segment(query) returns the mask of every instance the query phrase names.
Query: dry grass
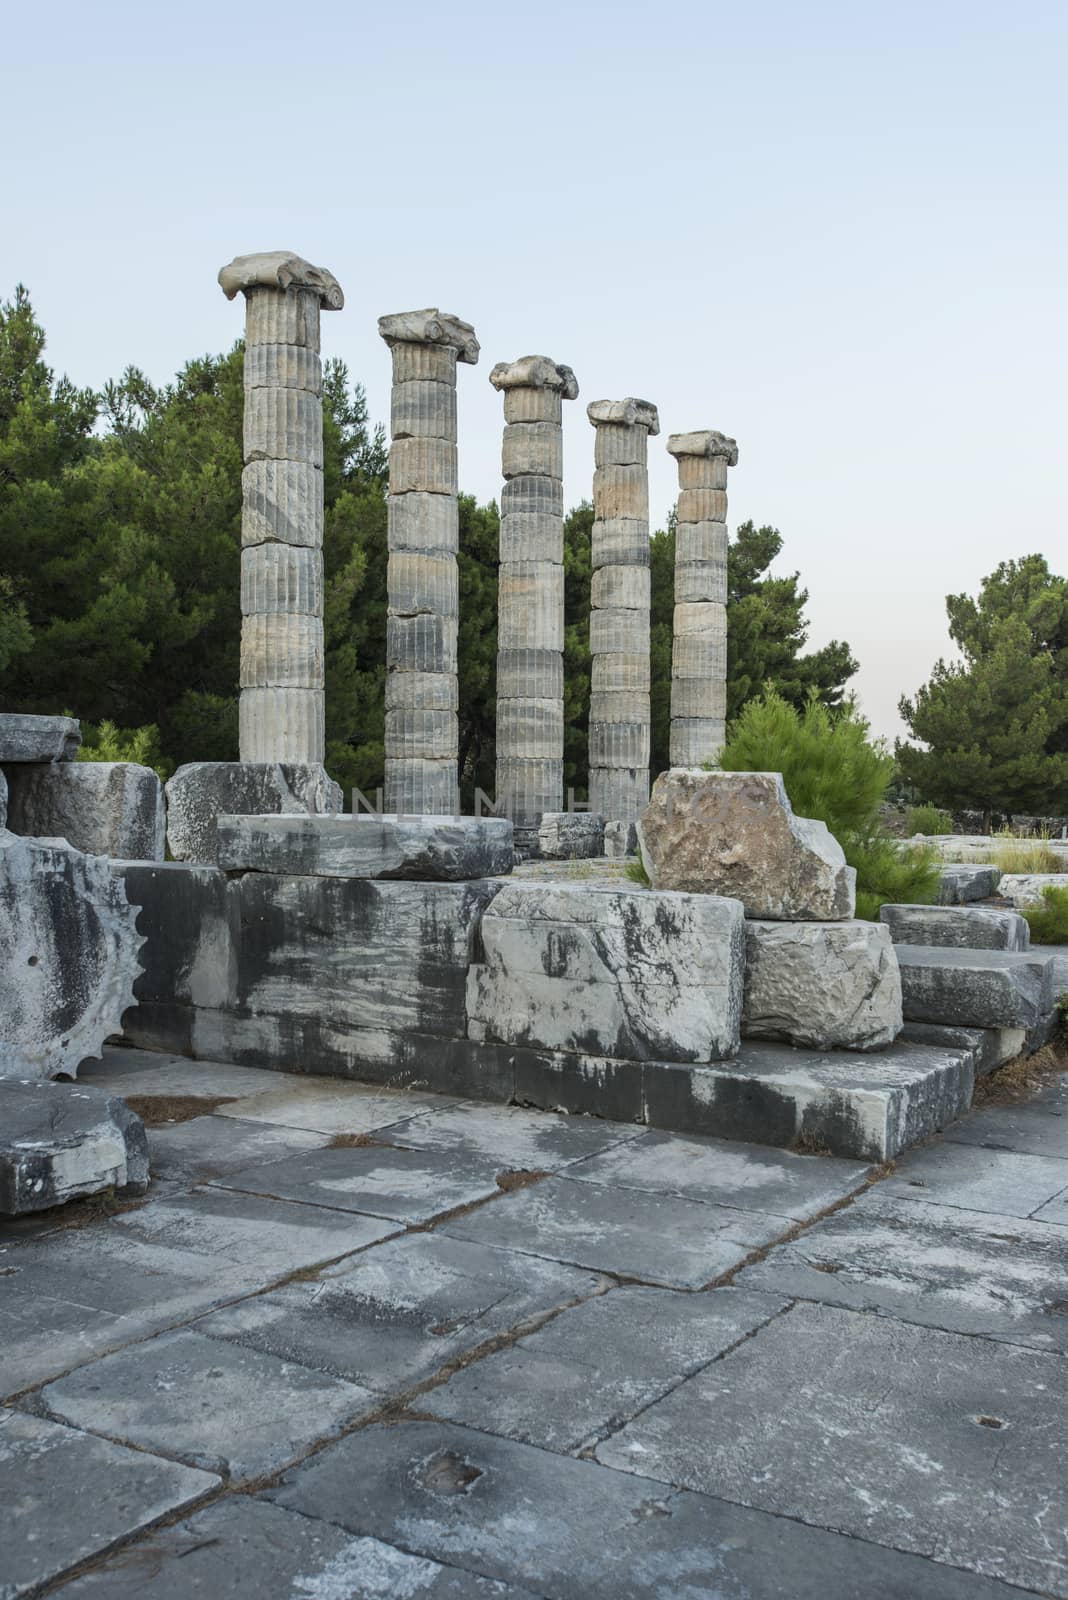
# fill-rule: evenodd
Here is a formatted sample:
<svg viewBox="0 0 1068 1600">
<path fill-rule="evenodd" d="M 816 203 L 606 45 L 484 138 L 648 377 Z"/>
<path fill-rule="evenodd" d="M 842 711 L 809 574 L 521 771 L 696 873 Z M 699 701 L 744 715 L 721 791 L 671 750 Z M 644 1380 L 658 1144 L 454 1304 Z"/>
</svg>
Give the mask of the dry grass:
<svg viewBox="0 0 1068 1600">
<path fill-rule="evenodd" d="M 330 1142 L 327 1148 L 399 1148 L 390 1141 L 382 1138 L 376 1138 L 372 1133 L 338 1133 Z"/>
<path fill-rule="evenodd" d="M 233 1096 L 208 1097 L 189 1095 L 159 1096 L 122 1096 L 128 1107 L 137 1114 L 146 1126 L 157 1126 L 181 1123 L 210 1114 L 220 1106 L 230 1103 L 239 1097 Z"/>
<path fill-rule="evenodd" d="M 1028 1057 L 1020 1056 L 994 1072 L 976 1081 L 972 1104 L 975 1109 L 990 1106 L 1007 1106 L 1028 1101 L 1051 1082 L 1068 1072 L 1068 1056 L 1063 1045 L 1050 1044 Z"/>
</svg>

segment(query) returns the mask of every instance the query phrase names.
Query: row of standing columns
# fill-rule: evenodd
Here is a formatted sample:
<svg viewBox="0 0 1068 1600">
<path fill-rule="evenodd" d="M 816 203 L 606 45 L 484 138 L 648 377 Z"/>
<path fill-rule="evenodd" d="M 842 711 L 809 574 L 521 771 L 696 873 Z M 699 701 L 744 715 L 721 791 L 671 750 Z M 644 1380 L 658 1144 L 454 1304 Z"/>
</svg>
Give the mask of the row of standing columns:
<svg viewBox="0 0 1068 1600">
<path fill-rule="evenodd" d="M 245 410 L 242 521 L 240 756 L 246 762 L 315 763 L 324 759 L 322 374 L 319 350 L 319 311 L 342 308 L 344 296 L 332 275 L 285 251 L 238 258 L 218 274 L 226 296 L 246 298 Z M 393 362 L 388 527 L 385 809 L 438 815 L 458 813 L 458 509 L 456 367 L 478 362 L 479 345 L 470 323 L 432 308 L 379 319 Z M 496 804 L 528 839 L 545 813 L 563 810 L 564 624 L 562 404 L 579 394 L 573 371 L 541 355 L 495 365 L 489 378 L 504 400 L 498 623 Z M 590 403 L 587 414 L 596 431 L 590 632 L 589 806 L 608 820 L 634 822 L 648 800 L 650 749 L 650 563 L 647 439 L 660 431 L 656 406 L 630 398 Z M 722 747 L 726 708 L 727 470 L 738 461 L 735 440 L 709 430 L 669 437 L 667 447 L 679 465 L 669 757 L 673 765 L 697 765 Z"/>
</svg>

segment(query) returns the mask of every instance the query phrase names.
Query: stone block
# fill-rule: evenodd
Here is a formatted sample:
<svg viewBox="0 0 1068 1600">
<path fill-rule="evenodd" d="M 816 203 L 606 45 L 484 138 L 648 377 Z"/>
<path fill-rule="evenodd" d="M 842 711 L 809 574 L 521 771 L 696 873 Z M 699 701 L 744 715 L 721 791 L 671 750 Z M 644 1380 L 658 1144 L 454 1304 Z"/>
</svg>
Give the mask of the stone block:
<svg viewBox="0 0 1068 1600">
<path fill-rule="evenodd" d="M 322 468 L 312 462 L 265 459 L 251 462 L 245 466 L 242 475 L 242 545 L 248 547 L 275 541 L 294 546 L 322 547 L 324 513 Z"/>
<path fill-rule="evenodd" d="M 318 351 L 303 345 L 246 342 L 244 365 L 244 381 L 246 390 L 261 387 L 277 387 L 302 389 L 320 397 L 322 390 L 322 364 Z"/>
<path fill-rule="evenodd" d="M 603 856 L 605 825 L 603 817 L 586 812 L 555 812 L 543 814 L 538 831 L 539 851 L 544 859 L 564 860 L 593 858 Z"/>
<path fill-rule="evenodd" d="M 725 490 L 727 485 L 727 468 L 729 463 L 726 458 L 685 456 L 678 459 L 678 472 L 679 486 L 681 491 L 700 490 Z"/>
<path fill-rule="evenodd" d="M 219 864 L 226 871 L 256 872 L 284 876 L 445 881 L 491 877 L 511 872 L 514 855 L 512 823 L 504 817 L 467 817 L 346 815 L 342 816 L 238 816 L 219 819 Z"/>
<path fill-rule="evenodd" d="M 386 633 L 388 670 L 395 671 L 454 674 L 457 669 L 458 623 L 456 618 L 429 613 L 408 616 L 388 615 Z"/>
<path fill-rule="evenodd" d="M 163 789 L 157 774 L 150 768 L 131 762 L 53 762 L 12 765 L 7 772 L 9 786 L 8 825 L 14 833 L 44 838 L 63 838 L 77 850 L 90 854 L 160 861 L 164 855 L 165 811 Z"/>
<path fill-rule="evenodd" d="M 908 1020 L 977 1027 L 1034 1029 L 1046 1021 L 1053 1010 L 1053 970 L 1049 957 L 1035 953 L 931 947 L 897 944 L 896 949 L 902 976 L 904 1015 Z"/>
<path fill-rule="evenodd" d="M 166 786 L 168 809 L 168 846 L 175 861 L 216 862 L 216 820 L 220 815 L 305 814 L 330 814 L 342 811 L 343 794 L 320 764 L 230 763 L 191 763 L 179 768 Z"/>
<path fill-rule="evenodd" d="M 133 985 L 139 1008 L 127 1020 L 126 1027 L 142 1025 L 138 1013 L 146 1004 L 178 1005 L 215 1009 L 236 1003 L 236 950 L 238 934 L 236 887 L 228 884 L 223 872 L 215 866 L 174 861 L 148 864 L 132 861 L 111 862 L 112 872 L 123 881 L 129 902 L 137 908 L 136 928 L 144 940 L 139 959 L 143 970 Z"/>
<path fill-rule="evenodd" d="M 461 811 L 457 764 L 454 758 L 439 760 L 410 757 L 394 757 L 387 753 L 385 763 L 385 802 L 387 813 L 441 816 L 457 816 Z"/>
<path fill-rule="evenodd" d="M 240 669 L 240 685 L 242 689 L 265 688 L 321 690 L 324 680 L 324 630 L 321 616 L 284 612 L 248 614 L 242 618 Z"/>
<path fill-rule="evenodd" d="M 502 475 L 506 480 L 526 475 L 542 475 L 561 480 L 563 471 L 562 429 L 552 422 L 519 422 L 506 424 L 503 434 L 502 451 Z"/>
<path fill-rule="evenodd" d="M 563 661 L 560 650 L 547 649 L 499 650 L 497 658 L 496 683 L 498 702 L 505 699 L 526 698 L 562 701 L 564 689 Z"/>
<path fill-rule="evenodd" d="M 383 316 L 378 319 L 379 334 L 396 354 L 398 347 L 404 349 L 420 345 L 452 348 L 457 361 L 477 365 L 480 348 L 472 326 L 453 314 L 442 311 L 438 308 L 425 308 L 417 310 Z M 395 368 L 395 382 L 399 380 Z"/>
<path fill-rule="evenodd" d="M 564 570 L 562 565 L 547 561 L 512 563 L 501 567 L 498 582 L 498 647 L 500 651 L 523 650 L 562 650 L 564 641 Z"/>
<path fill-rule="evenodd" d="M 1041 906 L 1046 888 L 1063 889 L 1068 887 L 1068 875 L 1061 873 L 1045 873 L 1041 874 L 1002 874 L 994 886 L 986 892 L 991 895 L 995 893 L 1011 901 L 1016 908 Z M 948 873 L 954 871 L 980 871 L 984 869 L 959 869 L 946 868 L 942 871 L 944 884 Z"/>
<path fill-rule="evenodd" d="M 400 710 L 443 711 L 455 712 L 458 706 L 458 683 L 456 675 L 452 673 L 394 671 L 387 673 L 385 685 L 385 708 L 387 713 Z"/>
<path fill-rule="evenodd" d="M 685 678 L 676 676 L 671 679 L 670 694 L 671 719 L 712 719 L 722 722 L 726 715 L 726 683 L 724 679 Z M 672 758 L 671 765 L 688 766 L 699 765 L 700 762 L 677 761 Z"/>
<path fill-rule="evenodd" d="M 644 469 L 648 459 L 648 430 L 639 424 L 598 427 L 595 434 L 595 467 L 627 465 L 638 465 Z"/>
<path fill-rule="evenodd" d="M 559 427 L 562 422 L 562 407 L 564 396 L 560 391 L 546 386 L 535 387 L 527 385 L 505 390 L 503 397 L 504 420 L 506 424 L 527 423 L 550 423 Z"/>
<path fill-rule="evenodd" d="M 649 720 L 638 722 L 591 722 L 589 729 L 589 759 L 591 768 L 635 770 L 648 768 L 650 757 L 651 732 Z"/>
<path fill-rule="evenodd" d="M 323 407 L 320 397 L 301 389 L 285 388 L 259 388 L 246 391 L 243 430 L 245 463 L 266 459 L 280 459 L 304 462 L 321 468 L 323 463 Z"/>
<path fill-rule="evenodd" d="M 410 551 L 392 551 L 388 557 L 387 578 L 388 601 L 390 612 L 395 615 L 408 616 L 426 613 L 457 619 L 459 613 L 458 584 L 458 568 L 456 558 L 450 553 L 426 553 Z"/>
<path fill-rule="evenodd" d="M 456 385 L 457 349 L 451 345 L 418 343 L 413 341 L 404 341 L 391 345 L 393 368 L 393 385 L 398 386 L 411 382 L 436 382 Z"/>
<path fill-rule="evenodd" d="M 466 1032 L 466 985 L 483 911 L 502 886 L 493 877 L 455 883 L 379 881 L 321 876 L 280 876 L 250 871 L 238 881 L 241 935 L 238 963 L 238 1006 L 249 1013 L 306 1019 L 337 1030 L 365 1029 L 388 1033 L 419 1033 L 462 1039 Z"/>
<path fill-rule="evenodd" d="M 706 563 L 725 570 L 729 544 L 726 524 L 720 521 L 678 523 L 676 527 L 675 559 L 678 564 Z"/>
<path fill-rule="evenodd" d="M 591 810 L 609 820 L 636 822 L 649 800 L 649 773 L 647 765 L 637 769 L 622 769 L 590 768 L 589 799 Z"/>
<path fill-rule="evenodd" d="M 109 1189 L 141 1194 L 147 1188 L 149 1176 L 148 1144 L 141 1119 L 122 1102 L 105 1091 L 81 1085 L 1 1078 L 0 1083 L 0 1215 L 12 1216 L 35 1212 Z"/>
<path fill-rule="evenodd" d="M 264 613 L 298 613 L 322 617 L 324 592 L 323 562 L 321 550 L 311 546 L 287 544 L 276 541 L 247 547 L 241 553 L 241 609 L 243 614 Z"/>
<path fill-rule="evenodd" d="M 648 654 L 650 649 L 650 616 L 648 610 L 632 610 L 615 608 L 590 611 L 590 651 L 595 656 L 600 654 L 631 655 Z"/>
<path fill-rule="evenodd" d="M 649 567 L 630 565 L 605 565 L 593 572 L 591 586 L 591 603 L 594 608 L 601 609 L 623 608 L 648 612 L 651 598 L 651 571 Z"/>
<path fill-rule="evenodd" d="M 387 500 L 387 540 L 389 551 L 456 552 L 458 548 L 458 507 L 455 497 L 425 492 L 413 492 L 401 495 L 391 495 Z"/>
<path fill-rule="evenodd" d="M 481 927 L 482 963 L 471 970 L 469 989 L 470 1036 L 506 1043 L 631 1059 L 711 1060 L 736 1050 L 741 1016 L 744 957 L 744 919 L 739 903 L 713 897 L 653 894 L 641 889 L 530 882 L 507 883 L 485 913 Z"/>
<path fill-rule="evenodd" d="M 563 518 L 563 490 L 561 480 L 538 474 L 513 478 L 504 483 L 501 494 L 500 509 L 502 517 L 515 513 L 527 515 L 545 515 Z"/>
<path fill-rule="evenodd" d="M 81 730 L 79 721 L 69 717 L 38 716 L 18 713 L 1 713 L 0 718 L 0 764 L 30 762 L 71 762 L 76 758 L 81 742 Z"/>
<path fill-rule="evenodd" d="M 0 832 L 0 1077 L 47 1079 L 61 1075 L 74 1076 L 83 1060 L 99 1056 L 107 1037 L 120 1031 L 123 1014 L 134 1001 L 133 983 L 141 969 L 138 958 L 142 940 L 135 928 L 136 910 L 128 902 L 124 885 L 115 879 L 105 858 L 81 853 L 62 839 L 36 840 Z"/>
<path fill-rule="evenodd" d="M 637 854 L 637 828 L 635 823 L 615 820 L 604 823 L 604 855 L 610 859 L 625 859 Z"/>
<path fill-rule="evenodd" d="M 317 292 L 308 290 L 293 290 L 283 293 L 268 287 L 251 287 L 245 294 L 246 315 L 245 344 L 296 345 L 318 351 L 320 347 L 320 320 L 321 302 Z"/>
<path fill-rule="evenodd" d="M 682 718 L 672 715 L 669 739 L 670 760 L 672 767 L 693 767 L 700 766 L 716 757 L 725 743 L 725 722 L 722 717 Z M 690 682 L 694 680 L 673 680 L 677 683 Z"/>
<path fill-rule="evenodd" d="M 997 949 L 1020 952 L 1030 949 L 1030 931 L 1026 920 L 1015 912 L 994 908 L 969 906 L 903 905 L 884 904 L 880 909 L 880 920 L 888 926 L 894 943 L 973 949 Z"/>
<path fill-rule="evenodd" d="M 544 561 L 562 564 L 564 552 L 562 519 L 545 513 L 523 513 L 513 512 L 501 518 L 499 540 L 499 558 L 501 563 Z"/>
<path fill-rule="evenodd" d="M 404 438 L 393 441 L 389 457 L 389 483 L 391 495 L 401 495 L 412 491 L 455 496 L 457 492 L 457 452 L 455 442 L 443 439 L 427 439 Z"/>
<path fill-rule="evenodd" d="M 679 523 L 726 522 L 727 513 L 727 496 L 725 490 L 703 487 L 698 488 L 684 488 L 680 490 L 677 505 L 677 519 Z"/>
<path fill-rule="evenodd" d="M 742 1031 L 748 1037 L 778 1039 L 816 1050 L 839 1048 L 871 1051 L 892 1043 L 903 1026 L 901 977 L 888 928 L 867 921 L 802 923 L 747 920 L 746 925 L 746 973 Z"/>
<path fill-rule="evenodd" d="M 458 753 L 458 724 L 456 712 L 451 710 L 393 709 L 385 713 L 385 748 L 391 759 L 425 759 L 439 761 L 456 761 Z"/>
<path fill-rule="evenodd" d="M 393 438 L 441 438 L 455 443 L 457 433 L 456 382 L 418 379 L 394 384 L 391 399 L 391 433 Z"/>
<path fill-rule="evenodd" d="M 243 764 L 272 764 L 279 762 L 287 765 L 321 766 L 325 751 L 325 699 L 323 688 L 274 686 L 243 687 L 239 700 L 239 748 Z"/>
<path fill-rule="evenodd" d="M 648 653 L 627 654 L 616 652 L 603 652 L 593 656 L 591 664 L 591 695 L 623 694 L 648 696 L 651 682 L 650 657 Z"/>
<path fill-rule="evenodd" d="M 593 492 L 596 517 L 603 519 L 633 519 L 644 520 L 648 518 L 648 476 L 644 466 L 638 465 L 597 466 L 594 473 Z"/>
<path fill-rule="evenodd" d="M 563 703 L 558 700 L 525 698 L 505 699 L 498 694 L 496 713 L 496 739 L 498 751 L 504 756 L 519 757 L 535 760 L 562 760 L 564 741 L 564 724 Z"/>
<path fill-rule="evenodd" d="M 648 520 L 641 518 L 606 518 L 598 516 L 593 523 L 591 541 L 591 564 L 594 571 L 604 566 L 617 565 L 650 566 L 650 540 Z"/>
<path fill-rule="evenodd" d="M 985 1076 L 1019 1056 L 1026 1049 L 1027 1031 L 1021 1028 L 969 1028 L 930 1023 L 906 1022 L 899 1037 L 899 1043 L 910 1043 L 971 1052 L 976 1077 Z"/>
<path fill-rule="evenodd" d="M 779 773 L 719 772 L 672 768 L 657 779 L 648 808 L 640 821 L 639 840 L 645 868 L 654 887 L 734 897 L 742 901 L 749 917 L 786 921 L 841 921 L 854 916 L 855 870 L 846 865 L 844 852 L 822 821 L 795 817 Z"/>
<path fill-rule="evenodd" d="M 561 758 L 536 758 L 503 755 L 498 744 L 495 800 L 498 813 L 512 818 L 517 827 L 536 827 L 544 812 L 558 812 L 563 802 L 563 762 Z"/>
<path fill-rule="evenodd" d="M 712 603 L 725 604 L 727 599 L 727 571 L 726 562 L 701 561 L 684 563 L 677 560 L 674 571 L 674 598 L 677 604 Z"/>
<path fill-rule="evenodd" d="M 999 892 L 1002 874 L 996 867 L 979 865 L 953 864 L 942 868 L 938 903 L 944 905 L 958 905 L 970 903 L 988 898 Z"/>
</svg>

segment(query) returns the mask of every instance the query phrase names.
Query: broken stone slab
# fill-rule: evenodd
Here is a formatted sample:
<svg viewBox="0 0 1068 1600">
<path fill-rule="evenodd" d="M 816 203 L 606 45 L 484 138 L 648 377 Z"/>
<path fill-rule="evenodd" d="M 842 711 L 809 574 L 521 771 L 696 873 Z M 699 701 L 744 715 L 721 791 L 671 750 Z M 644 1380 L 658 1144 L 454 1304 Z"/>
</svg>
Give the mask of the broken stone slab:
<svg viewBox="0 0 1068 1600">
<path fill-rule="evenodd" d="M 604 838 L 604 855 L 610 859 L 624 859 L 636 855 L 638 847 L 636 823 L 631 822 L 609 821 L 605 823 Z"/>
<path fill-rule="evenodd" d="M 901 978 L 888 928 L 869 922 L 803 923 L 746 920 L 747 957 L 742 1032 L 747 1037 L 782 1039 L 813 1049 L 845 1048 L 869 1051 L 893 1043 L 903 1024 Z"/>
<path fill-rule="evenodd" d="M 219 816 L 281 814 L 311 815 L 334 814 L 342 811 L 343 795 L 321 764 L 205 762 L 182 765 L 166 785 L 167 813 L 167 843 L 174 860 L 215 863 L 217 851 L 217 820 Z"/>
<path fill-rule="evenodd" d="M 225 871 L 248 871 L 293 876 L 449 881 L 490 877 L 511 872 L 514 859 L 513 826 L 509 818 L 369 815 L 330 816 L 222 816 L 218 823 L 218 862 Z"/>
<path fill-rule="evenodd" d="M 638 826 L 639 844 L 645 869 L 654 888 L 739 898 L 748 917 L 790 921 L 840 921 L 854 917 L 856 871 L 847 865 L 842 848 L 823 822 L 794 816 L 780 773 L 708 772 L 701 769 L 673 768 L 659 776 Z"/>
<path fill-rule="evenodd" d="M 162 783 L 153 769 L 133 762 L 48 762 L 13 765 L 8 775 L 9 791 L 8 824 L 13 832 L 35 837 L 64 838 L 75 848 L 90 854 L 132 859 L 163 861 L 165 843 L 165 809 Z"/>
<path fill-rule="evenodd" d="M 1058 873 L 1037 874 L 1002 874 L 995 890 L 1001 896 L 1010 900 L 1016 908 L 1039 906 L 1043 904 L 1045 888 L 1061 889 L 1068 888 L 1068 874 Z"/>
<path fill-rule="evenodd" d="M 744 970 L 744 913 L 736 900 L 587 884 L 549 884 L 529 880 L 505 884 L 483 915 L 481 927 L 482 963 L 472 968 L 467 986 L 470 1038 L 629 1059 L 710 1060 L 731 1054 L 738 1046 Z"/>
<path fill-rule="evenodd" d="M 8 797 L 8 784 L 2 768 L 0 768 L 0 829 L 5 829 L 7 825 Z"/>
<path fill-rule="evenodd" d="M 973 949 L 998 949 L 1024 952 L 1030 948 L 1030 930 L 1025 919 L 1014 912 L 996 908 L 968 906 L 897 905 L 885 904 L 880 909 L 880 919 L 889 929 L 894 943 Z"/>
<path fill-rule="evenodd" d="M 1046 1023 L 1053 1011 L 1053 967 L 1049 958 L 1029 952 L 960 949 L 900 944 L 895 947 L 901 971 L 905 1017 L 911 1021 L 978 1027 L 1035 1029 Z"/>
<path fill-rule="evenodd" d="M 111 1188 L 136 1194 L 145 1192 L 149 1176 L 148 1144 L 141 1119 L 121 1100 L 102 1090 L 74 1084 L 0 1077 L 0 1215 L 13 1216 L 38 1211 Z"/>
<path fill-rule="evenodd" d="M 989 898 L 999 891 L 1000 872 L 996 867 L 964 864 L 952 864 L 942 868 L 938 903 L 944 905 L 961 905 Z"/>
<path fill-rule="evenodd" d="M 0 714 L 0 764 L 21 762 L 74 761 L 81 743 L 81 724 L 73 718 L 58 716 L 39 716 L 16 713 Z"/>
<path fill-rule="evenodd" d="M 976 1077 L 985 1076 L 1022 1054 L 1027 1046 L 1027 1030 L 1020 1028 L 970 1028 L 930 1023 L 906 1022 L 899 1037 L 900 1042 L 972 1051 Z"/>
<path fill-rule="evenodd" d="M 135 926 L 137 908 L 129 904 L 124 885 L 112 875 L 107 859 L 82 853 L 61 839 L 29 839 L 4 830 L 0 835 L 0 1078 L 48 1079 L 62 1074 L 74 1077 L 82 1060 L 100 1056 L 106 1038 L 121 1031 L 123 1013 L 134 1004 L 133 982 L 140 971 L 139 952 L 143 941 Z"/>
<path fill-rule="evenodd" d="M 588 813 L 545 812 L 542 817 L 538 830 L 538 843 L 541 856 L 546 859 L 564 860 L 602 856 L 604 850 L 605 818 Z"/>
</svg>

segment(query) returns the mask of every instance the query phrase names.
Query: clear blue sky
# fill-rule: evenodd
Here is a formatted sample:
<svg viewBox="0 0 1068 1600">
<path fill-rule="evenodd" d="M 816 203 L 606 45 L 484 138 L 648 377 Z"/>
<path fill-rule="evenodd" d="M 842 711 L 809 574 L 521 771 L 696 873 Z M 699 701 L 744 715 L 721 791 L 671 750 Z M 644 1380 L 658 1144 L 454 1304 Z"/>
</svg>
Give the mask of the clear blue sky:
<svg viewBox="0 0 1068 1600">
<path fill-rule="evenodd" d="M 589 494 L 593 449 L 585 402 L 635 393 L 659 404 L 663 433 L 713 426 L 738 437 L 742 459 L 731 480 L 730 521 L 774 522 L 787 539 L 780 571 L 799 567 L 810 590 L 811 643 L 845 636 L 863 663 L 857 686 L 877 732 L 897 731 L 896 705 L 946 648 L 944 593 L 972 587 L 1001 559 L 1039 549 L 1063 572 L 1068 474 L 1064 451 L 1068 276 L 1068 9 L 1061 3 L 737 4 L 398 4 L 68 4 L 10 12 L 0 73 L 8 140 L 0 203 L 0 296 L 25 280 L 48 332 L 50 360 L 81 384 L 99 385 L 133 362 L 162 382 L 189 356 L 228 347 L 243 321 L 215 284 L 216 269 L 236 253 L 288 247 L 333 270 L 347 292 L 346 310 L 324 319 L 324 353 L 341 355 L 366 387 L 374 417 L 388 418 L 389 358 L 375 331 L 378 314 L 435 304 L 475 323 L 483 362 L 460 372 L 461 485 L 483 499 L 498 494 L 501 403 L 486 379 L 493 362 L 537 351 L 574 366 L 581 388 L 565 431 L 567 503 Z M 674 468 L 661 439 L 652 443 L 652 516 L 661 525 L 674 497 Z"/>
</svg>

